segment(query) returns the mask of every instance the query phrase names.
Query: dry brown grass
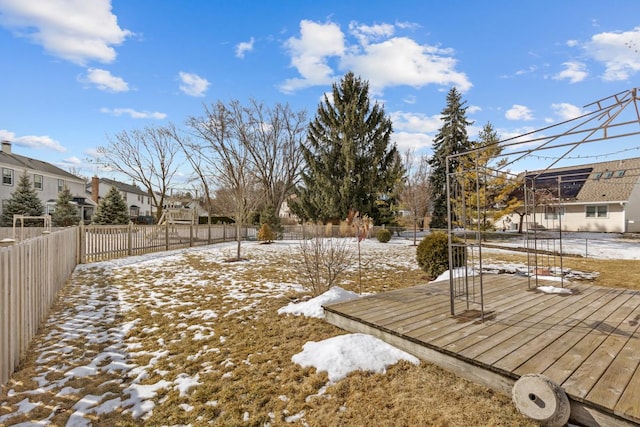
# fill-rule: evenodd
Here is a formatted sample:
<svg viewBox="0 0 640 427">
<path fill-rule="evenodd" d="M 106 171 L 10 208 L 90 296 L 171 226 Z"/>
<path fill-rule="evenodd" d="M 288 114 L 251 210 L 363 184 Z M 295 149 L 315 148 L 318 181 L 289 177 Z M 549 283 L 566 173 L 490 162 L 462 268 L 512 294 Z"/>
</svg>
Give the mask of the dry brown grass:
<svg viewBox="0 0 640 427">
<path fill-rule="evenodd" d="M 563 267 L 586 272 L 598 272 L 599 276 L 592 283 L 599 286 L 623 288 L 636 290 L 640 290 L 640 260 L 599 259 L 579 257 L 565 256 L 562 260 Z M 485 256 L 487 261 L 502 261 L 526 264 L 527 260 L 526 255 L 515 253 L 491 253 Z M 559 264 L 559 259 L 555 261 Z"/>
<path fill-rule="evenodd" d="M 356 372 L 330 385 L 326 373 L 294 364 L 291 359 L 307 341 L 320 341 L 345 332 L 319 319 L 277 314 L 279 308 L 304 296 L 285 287 L 279 292 L 269 287 L 274 283 L 297 283 L 291 268 L 291 254 L 271 252 L 260 254 L 257 246 L 245 248 L 248 262 L 223 263 L 224 253 L 218 258 L 208 257 L 197 251 L 187 253 L 172 265 L 163 266 L 121 267 L 113 270 L 89 269 L 78 272 L 63 293 L 52 317 L 33 344 L 28 356 L 0 394 L 0 416 L 10 414 L 25 397 L 44 405 L 23 416 L 4 421 L 6 425 L 49 418 L 54 425 L 66 425 L 79 399 L 93 394 L 103 401 L 117 397 L 126 398 L 122 390 L 132 383 L 134 374 L 100 371 L 95 375 L 72 379 L 63 385 L 74 389 L 60 395 L 61 387 L 55 385 L 72 367 L 85 366 L 114 342 L 88 345 L 87 336 L 79 333 L 73 349 L 62 350 L 55 345 L 64 323 L 76 317 L 79 305 L 86 304 L 89 313 L 92 300 L 117 301 L 130 307 L 97 321 L 96 332 L 122 328 L 123 323 L 135 321 L 125 339 L 130 346 L 128 363 L 144 368 L 146 375 L 138 377 L 139 384 L 153 384 L 164 379 L 172 384 L 158 390 L 152 415 L 143 422 L 120 409 L 104 414 L 90 414 L 86 416 L 96 426 L 170 425 L 263 426 L 297 425 L 322 426 L 527 426 L 535 425 L 518 414 L 508 397 L 467 381 L 428 363 L 417 366 L 403 362 L 389 368 L 385 374 Z M 425 283 L 425 274 L 415 266 L 415 247 L 389 246 L 364 264 L 363 292 L 379 292 Z M 623 286 L 638 289 L 640 281 L 640 261 L 613 261 L 573 258 L 565 258 L 565 266 L 585 271 L 600 271 L 600 276 L 595 283 L 604 286 Z M 198 379 L 198 384 L 182 395 L 175 386 L 184 375 Z M 353 267 L 341 287 L 358 292 L 358 271 Z M 491 253 L 492 260 L 523 261 L 524 256 Z M 398 258 L 409 262 L 402 263 L 386 260 L 392 251 L 407 251 Z M 193 313 L 210 309 L 218 317 L 206 319 Z M 33 378 L 45 376 L 52 388 L 40 386 Z M 37 362 L 43 351 L 50 352 L 50 360 L 44 363 Z"/>
</svg>

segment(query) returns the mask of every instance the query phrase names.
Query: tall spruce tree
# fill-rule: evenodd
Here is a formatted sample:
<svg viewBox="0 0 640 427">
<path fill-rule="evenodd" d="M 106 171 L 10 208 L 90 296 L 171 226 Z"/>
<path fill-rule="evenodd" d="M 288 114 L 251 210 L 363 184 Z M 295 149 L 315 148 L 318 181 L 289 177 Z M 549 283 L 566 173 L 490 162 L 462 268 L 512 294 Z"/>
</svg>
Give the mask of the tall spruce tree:
<svg viewBox="0 0 640 427">
<path fill-rule="evenodd" d="M 72 195 L 66 184 L 61 192 L 58 195 L 55 206 L 55 209 L 52 215 L 52 226 L 65 227 L 78 224 L 80 219 L 79 211 L 76 205 L 72 203 Z"/>
<path fill-rule="evenodd" d="M 107 194 L 99 203 L 92 220 L 93 224 L 106 225 L 124 225 L 130 223 L 130 218 L 127 206 L 119 191 L 115 187 L 111 187 Z"/>
<path fill-rule="evenodd" d="M 372 107 L 369 98 L 369 83 L 348 72 L 339 83 L 333 83 L 332 100 L 326 95 L 318 108 L 315 118 L 310 124 L 306 142 L 300 146 L 307 166 L 302 173 L 303 184 L 293 210 L 301 219 L 334 223 L 346 218 L 350 210 L 358 211 L 362 216 L 367 215 L 380 225 L 383 216 L 376 202 L 380 200 L 388 201 L 401 181 L 403 169 L 396 145 L 390 142 L 392 127 L 390 119 L 386 117 L 383 107 L 376 103 Z"/>
<path fill-rule="evenodd" d="M 432 189 L 432 212 L 430 228 L 441 229 L 447 228 L 447 195 L 446 186 L 447 156 L 460 153 L 472 148 L 467 133 L 467 127 L 473 123 L 466 120 L 466 101 L 461 101 L 461 95 L 455 87 L 449 91 L 446 100 L 448 105 L 443 109 L 441 121 L 445 122 L 434 139 L 433 147 L 434 155 L 428 160 L 431 167 L 430 181 Z M 457 171 L 459 160 L 453 158 L 449 165 L 450 172 Z"/>
<path fill-rule="evenodd" d="M 8 200 L 2 211 L 1 225 L 7 227 L 13 226 L 13 215 L 38 216 L 44 215 L 44 205 L 33 188 L 26 172 L 19 179 L 16 189 Z M 42 221 L 32 221 L 26 220 L 24 226 L 34 226 L 43 225 Z"/>
</svg>

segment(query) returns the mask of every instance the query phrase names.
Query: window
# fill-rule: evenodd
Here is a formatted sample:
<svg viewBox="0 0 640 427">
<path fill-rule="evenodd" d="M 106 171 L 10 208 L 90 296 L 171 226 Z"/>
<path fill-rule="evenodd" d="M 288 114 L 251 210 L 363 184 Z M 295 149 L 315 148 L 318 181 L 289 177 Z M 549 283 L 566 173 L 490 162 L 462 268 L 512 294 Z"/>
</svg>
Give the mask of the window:
<svg viewBox="0 0 640 427">
<path fill-rule="evenodd" d="M 557 220 L 559 215 L 564 215 L 564 208 L 559 208 L 556 206 L 546 206 L 545 209 L 545 219 L 548 220 Z"/>
<path fill-rule="evenodd" d="M 57 180 L 57 184 L 58 192 L 59 192 L 63 191 L 64 187 L 64 181 L 63 179 L 59 179 Z"/>
<path fill-rule="evenodd" d="M 604 171 L 603 177 L 606 179 L 610 179 L 613 175 L 613 171 L 606 171 L 605 173 Z"/>
<path fill-rule="evenodd" d="M 617 170 L 619 171 L 615 171 L 614 176 L 616 178 L 620 178 L 624 176 L 625 172 L 625 170 Z"/>
<path fill-rule="evenodd" d="M 595 180 L 599 180 L 601 178 L 602 174 L 603 173 L 597 172 L 593 174 L 593 179 Z"/>
<path fill-rule="evenodd" d="M 595 205 L 591 206 L 586 206 L 586 217 L 589 218 L 606 218 L 608 215 L 608 206 L 606 205 Z"/>
<path fill-rule="evenodd" d="M 13 184 L 13 172 L 15 172 L 11 169 L 3 168 L 2 171 L 2 184 L 5 185 L 12 186 Z"/>
<path fill-rule="evenodd" d="M 34 174 L 33 181 L 33 183 L 34 189 L 42 191 L 43 189 L 43 176 L 41 175 Z"/>
</svg>

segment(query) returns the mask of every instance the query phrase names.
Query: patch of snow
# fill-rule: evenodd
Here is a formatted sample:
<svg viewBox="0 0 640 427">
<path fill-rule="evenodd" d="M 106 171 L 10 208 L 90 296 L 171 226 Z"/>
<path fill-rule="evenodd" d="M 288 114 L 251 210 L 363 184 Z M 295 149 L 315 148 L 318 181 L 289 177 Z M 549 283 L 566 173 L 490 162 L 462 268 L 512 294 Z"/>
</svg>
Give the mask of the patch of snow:
<svg viewBox="0 0 640 427">
<path fill-rule="evenodd" d="M 347 291 L 339 287 L 332 287 L 330 290 L 310 300 L 298 303 L 290 303 L 286 306 L 279 309 L 277 314 L 288 314 L 301 315 L 314 318 L 325 318 L 323 306 L 334 303 L 351 300 L 360 297 L 357 293 L 351 291 Z"/>
<path fill-rule="evenodd" d="M 401 360 L 406 360 L 416 365 L 420 363 L 419 359 L 386 343 L 379 339 L 367 334 L 356 333 L 336 336 L 320 342 L 311 341 L 304 344 L 302 352 L 293 356 L 292 361 L 304 367 L 314 367 L 319 371 L 326 371 L 331 382 L 339 381 L 353 371 L 358 370 L 385 373 L 387 367 L 396 363 Z"/>
<path fill-rule="evenodd" d="M 571 294 L 573 293 L 571 289 L 565 288 L 560 288 L 552 286 L 539 286 L 535 289 L 537 290 L 544 293 L 553 294 Z"/>
</svg>

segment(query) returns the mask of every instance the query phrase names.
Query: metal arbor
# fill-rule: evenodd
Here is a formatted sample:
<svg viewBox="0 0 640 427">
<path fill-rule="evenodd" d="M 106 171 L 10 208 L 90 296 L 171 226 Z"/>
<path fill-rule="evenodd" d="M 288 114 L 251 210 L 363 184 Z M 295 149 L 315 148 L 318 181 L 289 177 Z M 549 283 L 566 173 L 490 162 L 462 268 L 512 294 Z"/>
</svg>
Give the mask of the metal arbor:
<svg viewBox="0 0 640 427">
<path fill-rule="evenodd" d="M 493 157 L 486 152 L 496 146 L 485 146 L 446 157 L 446 176 L 450 278 L 450 313 L 456 315 L 456 302 L 461 302 L 465 310 L 476 309 L 482 321 L 485 317 L 483 287 L 483 248 L 487 247 L 486 238 L 492 229 L 516 229 L 523 239 L 523 248 L 526 253 L 529 287 L 536 286 L 540 271 L 555 269 L 562 275 L 562 216 L 563 204 L 576 190 L 576 183 L 586 180 L 590 173 L 573 168 L 572 175 L 555 174 L 548 171 L 573 159 L 589 157 L 588 144 L 598 143 L 603 144 L 640 134 L 640 114 L 638 88 L 633 88 L 585 105 L 582 109 L 588 112 L 578 117 L 518 136 L 499 141 L 500 154 Z M 507 203 L 517 203 L 519 207 L 520 224 L 502 223 L 496 225 L 494 215 L 502 209 L 508 209 Z M 544 212 L 555 212 L 557 216 L 557 231 L 551 234 L 541 231 L 537 217 Z M 547 163 L 533 172 L 526 172 L 533 161 Z M 496 196 L 496 191 L 502 191 L 502 199 Z M 615 155 L 627 150 L 618 150 Z"/>
</svg>

